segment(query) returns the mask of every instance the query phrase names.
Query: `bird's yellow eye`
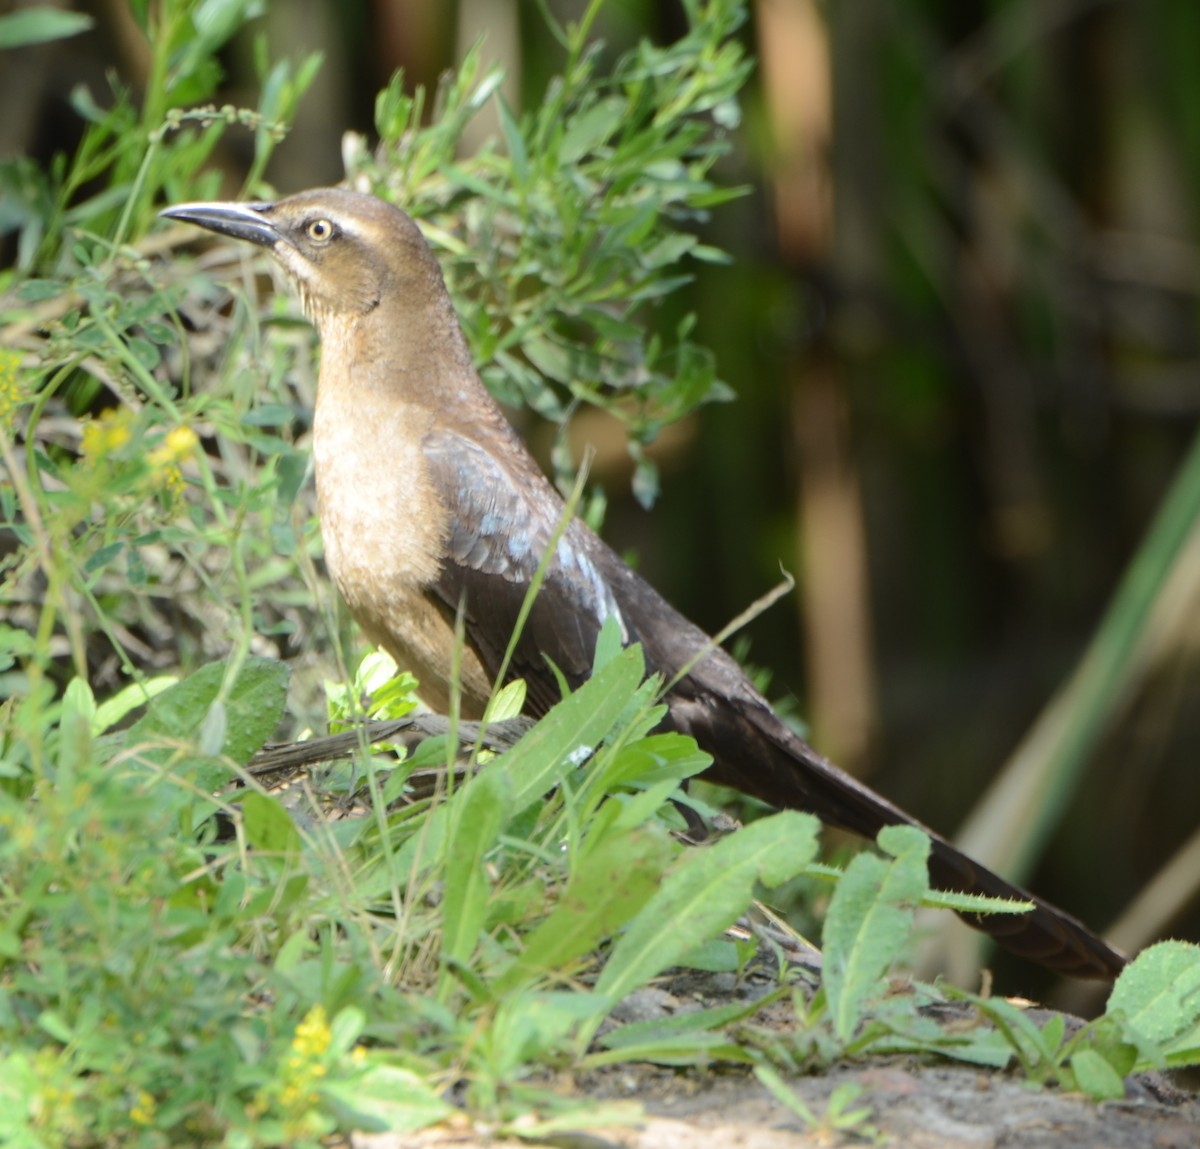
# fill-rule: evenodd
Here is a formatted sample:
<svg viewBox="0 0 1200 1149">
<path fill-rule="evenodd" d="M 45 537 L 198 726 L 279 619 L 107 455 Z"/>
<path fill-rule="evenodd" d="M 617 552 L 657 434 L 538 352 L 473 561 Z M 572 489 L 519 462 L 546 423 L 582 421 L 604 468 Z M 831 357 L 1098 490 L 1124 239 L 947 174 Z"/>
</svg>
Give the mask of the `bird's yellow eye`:
<svg viewBox="0 0 1200 1149">
<path fill-rule="evenodd" d="M 334 228 L 331 222 L 327 219 L 322 218 L 311 221 L 307 226 L 307 233 L 310 239 L 319 243 L 327 242 L 333 236 Z"/>
</svg>

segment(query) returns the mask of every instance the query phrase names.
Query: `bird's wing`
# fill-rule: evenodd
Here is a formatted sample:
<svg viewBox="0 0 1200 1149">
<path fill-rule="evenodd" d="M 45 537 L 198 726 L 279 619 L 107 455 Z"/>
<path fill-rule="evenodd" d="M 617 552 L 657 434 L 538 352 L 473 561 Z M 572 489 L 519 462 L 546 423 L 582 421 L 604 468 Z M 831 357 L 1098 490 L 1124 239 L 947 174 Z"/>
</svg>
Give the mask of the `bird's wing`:
<svg viewBox="0 0 1200 1149">
<path fill-rule="evenodd" d="M 554 537 L 564 504 L 546 488 L 515 479 L 507 467 L 483 446 L 453 430 L 434 429 L 424 440 L 423 451 L 430 479 L 450 513 L 450 532 L 439 577 L 430 589 L 452 615 L 463 600 L 466 638 L 492 676 L 498 671 L 531 581 Z M 627 640 L 633 637 L 621 616 L 611 588 L 594 558 L 591 533 L 574 521 L 563 530 L 513 654 L 509 676 L 526 678 L 529 711 L 541 714 L 559 699 L 558 686 L 545 660 L 549 657 L 573 687 L 584 680 L 591 670 L 597 636 L 607 616 L 615 615 Z"/>
</svg>

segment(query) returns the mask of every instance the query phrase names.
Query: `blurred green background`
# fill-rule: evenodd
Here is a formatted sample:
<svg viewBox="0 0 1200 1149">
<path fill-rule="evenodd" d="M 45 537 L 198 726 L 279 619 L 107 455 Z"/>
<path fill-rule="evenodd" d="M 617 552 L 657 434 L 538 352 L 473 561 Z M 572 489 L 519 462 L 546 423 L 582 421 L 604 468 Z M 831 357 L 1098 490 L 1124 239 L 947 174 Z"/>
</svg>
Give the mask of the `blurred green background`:
<svg viewBox="0 0 1200 1149">
<path fill-rule="evenodd" d="M 592 475 L 609 496 L 605 535 L 697 623 L 716 631 L 791 570 L 797 591 L 745 629 L 742 656 L 772 672 L 768 692 L 806 720 L 817 747 L 944 832 L 953 833 L 1097 642 L 1108 676 L 1085 700 L 1073 692 L 1056 713 L 1075 738 L 1039 744 L 1053 794 L 1045 837 L 1013 862 L 1025 882 L 1100 928 L 1113 921 L 1197 830 L 1200 810 L 1200 682 L 1194 657 L 1200 564 L 1191 536 L 1190 489 L 1179 493 L 1174 535 L 1151 553 L 1116 638 L 1100 625 L 1188 453 L 1200 404 L 1200 253 L 1195 242 L 1200 176 L 1200 4 L 1184 0 L 755 0 L 743 39 L 759 60 L 721 179 L 749 191 L 699 224 L 706 240 L 732 254 L 729 266 L 692 265 L 694 284 L 660 316 L 666 331 L 689 309 L 736 397 L 667 430 L 656 445 L 663 489 L 649 513 L 630 496 L 631 467 L 617 424 L 597 415 L 577 418 L 571 441 L 598 449 Z M 371 132 L 375 96 L 396 69 L 428 87 L 482 35 L 484 59 L 502 62 L 513 107 L 536 102 L 562 59 L 533 0 L 299 0 L 262 5 L 262 19 L 224 48 L 222 102 L 255 105 L 252 31 L 265 29 L 275 57 L 321 51 L 324 65 L 265 175 L 282 193 L 341 179 L 343 132 Z M 81 83 L 101 97 L 112 71 L 136 90 L 147 83 L 147 47 L 123 3 L 93 3 L 88 34 L 6 55 L 0 71 L 0 155 L 26 154 L 42 165 L 74 147 L 82 127 L 69 95 Z M 668 42 L 685 27 L 678 4 L 610 0 L 595 28 L 614 54 L 641 36 Z M 1144 932 L 1200 937 L 1195 865 L 1186 854 Z M 249 136 L 226 135 L 216 156 L 234 196 L 251 161 Z M 1002 845 L 1018 841 L 1029 816 L 994 814 Z M 530 422 L 526 430 L 545 459 L 552 435 Z M 584 5 L 543 0 L 563 20 Z"/>
</svg>

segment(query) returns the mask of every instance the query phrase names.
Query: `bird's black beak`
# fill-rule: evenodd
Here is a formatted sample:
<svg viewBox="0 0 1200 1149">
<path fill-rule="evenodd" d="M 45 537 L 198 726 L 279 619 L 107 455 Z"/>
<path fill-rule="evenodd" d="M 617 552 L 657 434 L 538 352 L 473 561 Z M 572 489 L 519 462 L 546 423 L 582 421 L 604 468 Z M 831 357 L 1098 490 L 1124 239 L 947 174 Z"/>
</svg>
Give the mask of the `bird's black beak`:
<svg viewBox="0 0 1200 1149">
<path fill-rule="evenodd" d="M 214 232 L 270 248 L 285 238 L 265 215 L 274 205 L 270 203 L 197 202 L 176 205 L 159 212 L 160 216 L 194 224 Z"/>
</svg>

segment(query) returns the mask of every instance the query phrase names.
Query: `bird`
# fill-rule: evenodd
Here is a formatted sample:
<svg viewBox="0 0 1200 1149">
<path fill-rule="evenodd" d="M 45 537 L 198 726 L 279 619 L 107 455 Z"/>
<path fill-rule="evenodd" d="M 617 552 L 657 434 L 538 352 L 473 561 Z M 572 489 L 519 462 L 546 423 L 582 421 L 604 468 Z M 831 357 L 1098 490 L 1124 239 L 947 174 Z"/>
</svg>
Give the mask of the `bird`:
<svg viewBox="0 0 1200 1149">
<path fill-rule="evenodd" d="M 525 679 L 527 713 L 540 717 L 561 698 L 559 675 L 573 688 L 588 677 L 601 627 L 616 625 L 623 643 L 640 643 L 647 668 L 663 676 L 668 727 L 691 737 L 713 759 L 705 777 L 774 806 L 808 811 L 828 824 L 872 840 L 884 825 L 914 825 L 931 837 L 930 878 L 936 888 L 1032 902 L 1025 914 L 959 914 L 1006 949 L 1053 971 L 1083 978 L 1113 979 L 1127 960 L 1078 920 L 978 864 L 930 828 L 823 757 L 780 718 L 731 656 L 680 613 L 577 516 L 559 530 L 565 504 L 481 380 L 435 255 L 415 220 L 387 200 L 344 188 L 316 188 L 267 202 L 191 202 L 167 207 L 160 215 L 265 248 L 286 272 L 322 344 L 311 439 L 318 513 L 328 571 L 365 636 L 417 677 L 423 700 L 443 712 L 455 691 L 463 718 L 482 718 L 534 574 L 553 543 L 542 581 L 513 652 L 507 675 Z M 464 634 L 462 652 L 455 653 L 457 618 Z"/>
</svg>

